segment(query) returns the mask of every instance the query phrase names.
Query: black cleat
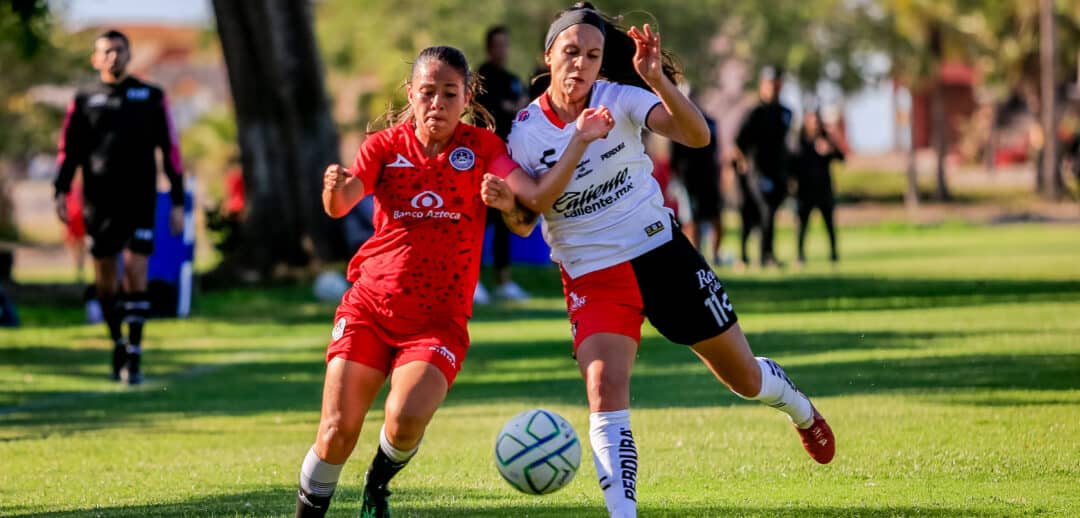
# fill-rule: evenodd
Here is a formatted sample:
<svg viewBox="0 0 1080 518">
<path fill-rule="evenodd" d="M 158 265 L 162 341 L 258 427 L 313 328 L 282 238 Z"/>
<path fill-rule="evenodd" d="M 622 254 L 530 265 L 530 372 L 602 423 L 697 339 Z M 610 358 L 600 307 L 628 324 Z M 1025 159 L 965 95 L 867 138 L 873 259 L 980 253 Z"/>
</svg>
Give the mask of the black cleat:
<svg viewBox="0 0 1080 518">
<path fill-rule="evenodd" d="M 388 499 L 391 493 L 386 486 L 373 486 L 365 485 L 363 493 L 363 502 L 359 518 L 390 518 Z"/>
<path fill-rule="evenodd" d="M 137 385 L 142 383 L 143 379 L 140 368 L 141 358 L 141 352 L 128 352 L 126 355 L 127 377 L 127 381 L 129 385 Z"/>
<path fill-rule="evenodd" d="M 122 371 L 127 361 L 127 356 L 126 345 L 121 341 L 114 343 L 114 347 L 112 353 L 112 360 L 111 364 L 112 370 L 111 375 L 111 379 L 115 381 L 120 381 L 121 377 Z"/>
</svg>

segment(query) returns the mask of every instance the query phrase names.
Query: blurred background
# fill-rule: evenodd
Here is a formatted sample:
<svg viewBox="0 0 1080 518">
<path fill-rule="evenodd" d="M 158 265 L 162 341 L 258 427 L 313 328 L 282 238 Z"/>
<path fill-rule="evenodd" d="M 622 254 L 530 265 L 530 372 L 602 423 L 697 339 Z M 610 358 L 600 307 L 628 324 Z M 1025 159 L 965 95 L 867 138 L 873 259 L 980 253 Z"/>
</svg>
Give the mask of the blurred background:
<svg viewBox="0 0 1080 518">
<path fill-rule="evenodd" d="M 350 161 L 370 122 L 402 101 L 411 59 L 428 44 L 449 44 L 463 49 L 477 67 L 484 59 L 484 33 L 495 24 L 510 30 L 509 69 L 521 78 L 532 78 L 540 61 L 542 38 L 553 15 L 566 1 L 340 0 L 243 2 L 190 0 L 2 0 L 0 7 L 0 248 L 9 282 L 67 285 L 79 275 L 51 203 L 58 134 L 65 107 L 79 82 L 95 77 L 88 61 L 95 35 L 112 27 L 129 35 L 132 46 L 131 74 L 162 86 L 168 94 L 195 203 L 196 265 L 205 283 L 249 281 L 316 272 L 350 255 L 365 236 L 364 217 L 336 221 L 322 216 L 317 193 L 326 163 Z M 779 99 L 794 111 L 797 126 L 808 106 L 819 109 L 824 123 L 848 150 L 848 160 L 834 169 L 840 226 L 897 222 L 1052 220 L 1077 222 L 1080 132 L 1080 2 L 1067 0 L 784 0 L 763 4 L 754 0 L 607 0 L 597 6 L 629 25 L 658 25 L 665 47 L 677 53 L 705 112 L 718 121 L 720 152 L 730 148 L 740 120 L 757 101 L 755 82 L 761 65 L 779 65 L 788 71 Z M 728 219 L 738 205 L 732 171 L 722 172 Z M 239 216 L 232 226 L 219 221 L 226 208 Z M 789 209 L 778 216 L 781 228 L 793 225 Z M 15 289 L 16 299 L 35 292 Z"/>
</svg>

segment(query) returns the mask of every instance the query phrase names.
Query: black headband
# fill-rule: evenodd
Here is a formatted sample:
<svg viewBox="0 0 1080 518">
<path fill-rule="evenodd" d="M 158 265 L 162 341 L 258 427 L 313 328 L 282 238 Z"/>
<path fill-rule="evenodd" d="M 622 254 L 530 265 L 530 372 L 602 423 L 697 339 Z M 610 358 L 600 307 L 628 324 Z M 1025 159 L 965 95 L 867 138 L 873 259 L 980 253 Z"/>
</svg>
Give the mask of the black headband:
<svg viewBox="0 0 1080 518">
<path fill-rule="evenodd" d="M 545 44 L 545 51 L 549 50 L 560 33 L 574 25 L 581 24 L 587 24 L 595 27 L 600 31 L 602 35 L 606 35 L 605 27 L 607 22 L 595 11 L 591 9 L 584 8 L 582 9 L 576 9 L 566 12 L 552 23 L 547 33 Z"/>
</svg>

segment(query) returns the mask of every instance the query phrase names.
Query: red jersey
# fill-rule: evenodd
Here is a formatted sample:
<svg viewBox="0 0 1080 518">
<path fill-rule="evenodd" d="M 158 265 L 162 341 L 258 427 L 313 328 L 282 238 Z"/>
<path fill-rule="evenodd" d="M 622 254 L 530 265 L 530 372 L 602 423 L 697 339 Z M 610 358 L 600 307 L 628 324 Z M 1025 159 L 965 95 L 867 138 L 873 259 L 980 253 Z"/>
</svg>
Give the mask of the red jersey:
<svg viewBox="0 0 1080 518">
<path fill-rule="evenodd" d="M 458 124 L 447 146 L 436 157 L 426 157 L 410 121 L 370 135 L 361 145 L 349 172 L 364 182 L 365 194 L 374 194 L 374 235 L 361 246 L 349 264 L 347 277 L 370 310 L 390 318 L 403 329 L 446 317 L 471 317 L 473 292 L 479 275 L 486 211 L 480 192 L 483 174 L 489 172 L 505 179 L 518 166 L 508 155 L 504 142 L 491 132 L 462 122 Z"/>
</svg>

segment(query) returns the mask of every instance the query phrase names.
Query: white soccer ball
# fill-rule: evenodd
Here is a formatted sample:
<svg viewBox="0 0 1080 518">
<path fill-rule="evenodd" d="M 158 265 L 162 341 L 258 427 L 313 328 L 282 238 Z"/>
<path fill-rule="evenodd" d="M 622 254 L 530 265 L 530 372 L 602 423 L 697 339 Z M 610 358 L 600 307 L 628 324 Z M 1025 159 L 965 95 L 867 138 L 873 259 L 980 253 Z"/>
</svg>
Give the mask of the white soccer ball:
<svg viewBox="0 0 1080 518">
<path fill-rule="evenodd" d="M 573 478 L 580 465 L 581 445 L 576 432 L 568 422 L 556 413 L 542 409 L 533 409 L 518 414 L 511 418 L 498 434 L 495 446 L 495 462 L 500 475 L 512 486 L 523 493 L 539 495 L 551 493 L 567 485 Z"/>
</svg>

